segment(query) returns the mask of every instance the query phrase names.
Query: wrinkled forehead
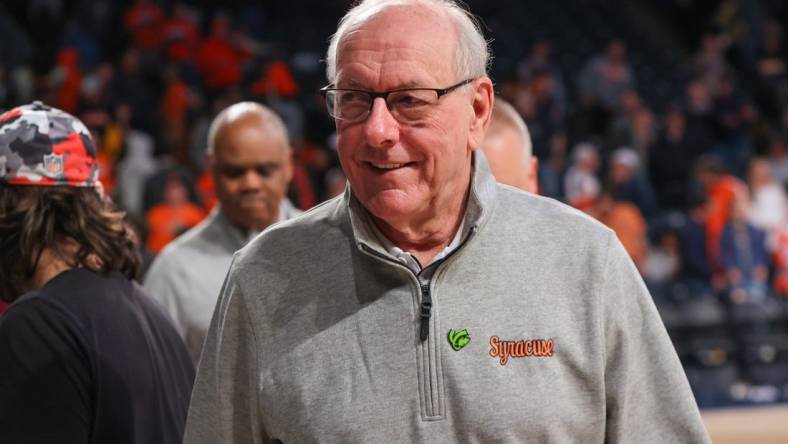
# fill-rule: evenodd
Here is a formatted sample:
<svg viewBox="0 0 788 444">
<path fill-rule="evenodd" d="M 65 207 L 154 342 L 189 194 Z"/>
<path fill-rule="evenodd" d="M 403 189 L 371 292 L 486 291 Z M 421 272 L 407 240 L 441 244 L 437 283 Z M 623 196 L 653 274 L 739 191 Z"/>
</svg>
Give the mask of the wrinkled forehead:
<svg viewBox="0 0 788 444">
<path fill-rule="evenodd" d="M 395 86 L 431 86 L 424 82 L 453 82 L 454 78 L 457 37 L 455 26 L 445 12 L 421 5 L 399 5 L 388 7 L 374 14 L 352 27 L 342 38 L 337 47 L 337 82 L 392 83 L 403 83 Z"/>
</svg>

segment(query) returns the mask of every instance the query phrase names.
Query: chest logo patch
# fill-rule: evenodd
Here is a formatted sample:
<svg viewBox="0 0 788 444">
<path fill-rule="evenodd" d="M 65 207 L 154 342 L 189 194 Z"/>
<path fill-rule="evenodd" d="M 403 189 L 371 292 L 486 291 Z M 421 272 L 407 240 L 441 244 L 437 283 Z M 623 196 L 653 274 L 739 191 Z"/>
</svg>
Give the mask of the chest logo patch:
<svg viewBox="0 0 788 444">
<path fill-rule="evenodd" d="M 471 340 L 470 336 L 466 329 L 460 330 L 462 331 L 457 331 L 450 329 L 448 333 L 448 340 L 452 347 L 455 351 L 459 351 L 468 344 Z"/>
<path fill-rule="evenodd" d="M 502 340 L 497 336 L 491 336 L 489 343 L 491 347 L 489 353 L 491 357 L 498 357 L 500 365 L 506 365 L 510 358 L 539 357 L 552 357 L 554 354 L 554 341 L 551 339 L 540 339 L 510 340 Z"/>
</svg>

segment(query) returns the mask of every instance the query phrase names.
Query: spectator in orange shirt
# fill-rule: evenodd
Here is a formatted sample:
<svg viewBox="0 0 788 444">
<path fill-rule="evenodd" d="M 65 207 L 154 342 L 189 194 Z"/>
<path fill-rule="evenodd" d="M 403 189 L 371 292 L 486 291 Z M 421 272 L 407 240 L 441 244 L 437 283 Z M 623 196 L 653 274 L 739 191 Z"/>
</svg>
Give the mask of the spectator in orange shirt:
<svg viewBox="0 0 788 444">
<path fill-rule="evenodd" d="M 178 67 L 171 65 L 165 71 L 165 77 L 167 84 L 161 104 L 161 112 L 165 128 L 162 135 L 165 143 L 167 152 L 182 164 L 188 164 L 190 155 L 189 150 L 187 114 L 200 105 L 199 96 L 193 91 L 181 77 Z"/>
<path fill-rule="evenodd" d="M 639 270 L 643 271 L 645 266 L 648 252 L 647 231 L 647 225 L 641 212 L 634 204 L 622 201 L 615 201 L 609 192 L 603 192 L 596 200 L 594 205 L 588 213 L 613 230 Z"/>
<path fill-rule="evenodd" d="M 774 289 L 777 294 L 783 297 L 788 297 L 788 226 L 785 226 L 776 233 L 774 245 L 773 259 L 776 269 L 774 283 Z"/>
<path fill-rule="evenodd" d="M 218 15 L 211 21 L 211 33 L 200 46 L 197 58 L 197 67 L 202 73 L 207 87 L 214 90 L 238 86 L 242 80 L 242 65 L 246 57 L 246 52 L 232 41 L 230 19 L 223 15 Z"/>
<path fill-rule="evenodd" d="M 82 79 L 82 74 L 79 65 L 79 54 L 75 48 L 62 48 L 58 54 L 57 59 L 57 70 L 55 71 L 60 78 L 56 99 L 58 107 L 70 113 L 76 113 L 79 102 Z"/>
<path fill-rule="evenodd" d="M 186 115 L 191 104 L 189 87 L 180 77 L 175 67 L 171 66 L 165 72 L 165 76 L 167 84 L 162 101 L 162 116 L 169 127 L 185 125 Z"/>
<path fill-rule="evenodd" d="M 164 201 L 154 206 L 147 212 L 146 217 L 149 231 L 146 245 L 149 251 L 156 254 L 168 243 L 181 234 L 201 221 L 205 216 L 205 212 L 197 205 L 188 200 L 188 190 L 177 174 L 171 174 L 167 179 L 164 190 Z"/>
<path fill-rule="evenodd" d="M 162 37 L 167 57 L 174 62 L 179 62 L 190 63 L 194 61 L 195 51 L 199 46 L 201 37 L 198 23 L 193 12 L 183 2 L 178 2 L 173 5 L 172 17 L 166 20 L 163 26 L 162 33 Z"/>
<path fill-rule="evenodd" d="M 744 195 L 746 191 L 745 184 L 733 176 L 727 174 L 721 160 L 713 156 L 702 156 L 695 165 L 695 178 L 703 189 L 707 198 L 706 243 L 709 262 L 713 273 L 718 275 L 721 271 L 720 258 L 720 240 L 725 226 L 729 221 L 733 201 L 736 196 Z"/>
<path fill-rule="evenodd" d="M 264 66 L 259 80 L 252 84 L 251 89 L 252 93 L 259 96 L 266 96 L 272 94 L 282 98 L 288 98 L 296 96 L 298 92 L 298 86 L 289 68 L 285 62 L 281 60 L 276 60 Z"/>
<path fill-rule="evenodd" d="M 124 16 L 123 21 L 125 29 L 131 34 L 133 46 L 138 49 L 148 51 L 158 49 L 161 43 L 161 32 L 164 21 L 164 17 L 163 10 L 151 0 L 138 0 L 134 6 L 128 10 Z"/>
</svg>

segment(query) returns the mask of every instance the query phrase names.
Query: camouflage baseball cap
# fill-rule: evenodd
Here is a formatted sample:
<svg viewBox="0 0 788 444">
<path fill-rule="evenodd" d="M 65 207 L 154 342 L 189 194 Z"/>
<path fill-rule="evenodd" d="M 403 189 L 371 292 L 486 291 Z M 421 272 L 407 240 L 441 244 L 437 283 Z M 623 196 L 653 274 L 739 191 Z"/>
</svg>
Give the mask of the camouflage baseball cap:
<svg viewBox="0 0 788 444">
<path fill-rule="evenodd" d="M 36 101 L 31 104 L 20 106 L 0 115 L 0 182 L 15 185 L 91 187 L 97 186 L 99 174 L 95 148 L 87 128 L 79 119 L 63 111 Z"/>
</svg>

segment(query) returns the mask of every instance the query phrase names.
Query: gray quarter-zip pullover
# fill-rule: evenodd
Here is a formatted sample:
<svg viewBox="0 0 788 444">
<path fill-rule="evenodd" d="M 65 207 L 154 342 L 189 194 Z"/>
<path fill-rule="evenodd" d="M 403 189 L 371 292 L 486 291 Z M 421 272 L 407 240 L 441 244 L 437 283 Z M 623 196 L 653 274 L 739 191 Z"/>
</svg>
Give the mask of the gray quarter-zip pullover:
<svg viewBox="0 0 788 444">
<path fill-rule="evenodd" d="M 435 267 L 426 290 L 412 270 L 393 257 L 363 226 L 367 218 L 350 191 L 298 217 L 267 230 L 237 254 L 226 279 L 205 346 L 187 420 L 186 443 L 285 442 L 399 443 L 504 442 L 557 443 L 705 443 L 709 441 L 680 363 L 642 280 L 612 231 L 568 206 L 495 183 L 482 154 L 477 151 L 462 244 Z M 425 298 L 431 302 L 425 319 Z"/>
</svg>

